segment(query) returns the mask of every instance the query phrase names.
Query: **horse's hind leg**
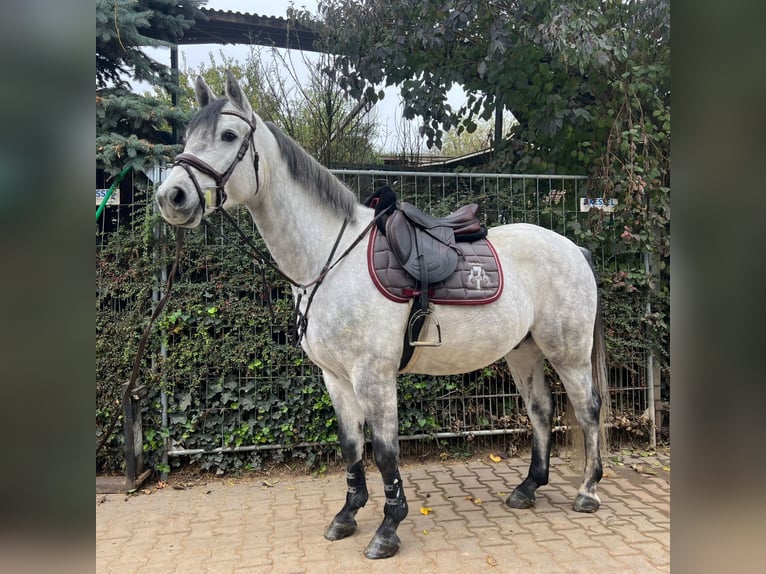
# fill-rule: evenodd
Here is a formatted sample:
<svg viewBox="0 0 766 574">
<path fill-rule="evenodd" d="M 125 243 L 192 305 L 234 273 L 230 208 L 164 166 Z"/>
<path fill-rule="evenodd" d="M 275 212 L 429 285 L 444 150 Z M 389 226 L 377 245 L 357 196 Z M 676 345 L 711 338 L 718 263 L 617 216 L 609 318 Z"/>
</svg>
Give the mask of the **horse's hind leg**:
<svg viewBox="0 0 766 574">
<path fill-rule="evenodd" d="M 357 525 L 355 517 L 359 509 L 365 505 L 368 499 L 368 495 L 362 458 L 364 442 L 364 417 L 350 382 L 339 378 L 325 370 L 323 373 L 325 384 L 334 406 L 339 426 L 339 436 L 342 454 L 347 467 L 347 491 L 345 503 L 326 530 L 325 537 L 329 540 L 339 540 L 352 535 L 356 530 Z"/>
<path fill-rule="evenodd" d="M 544 356 L 532 338 L 528 338 L 506 356 L 515 383 L 521 392 L 533 430 L 531 462 L 527 477 L 515 489 L 505 502 L 511 507 L 520 509 L 533 507 L 535 500 L 535 489 L 548 483 L 551 442 L 551 431 L 553 404 L 550 388 L 545 380 L 543 366 Z"/>
<path fill-rule="evenodd" d="M 599 508 L 601 501 L 597 494 L 597 485 L 603 474 L 603 470 L 600 449 L 600 425 L 599 421 L 601 405 L 601 399 L 594 385 L 590 361 L 583 361 L 580 365 L 559 364 L 554 360 L 550 361 L 560 376 L 566 390 L 568 400 L 573 409 L 578 423 L 582 428 L 584 439 L 585 457 L 584 480 L 578 490 L 578 494 L 573 504 L 573 510 L 580 512 L 594 512 Z"/>
</svg>

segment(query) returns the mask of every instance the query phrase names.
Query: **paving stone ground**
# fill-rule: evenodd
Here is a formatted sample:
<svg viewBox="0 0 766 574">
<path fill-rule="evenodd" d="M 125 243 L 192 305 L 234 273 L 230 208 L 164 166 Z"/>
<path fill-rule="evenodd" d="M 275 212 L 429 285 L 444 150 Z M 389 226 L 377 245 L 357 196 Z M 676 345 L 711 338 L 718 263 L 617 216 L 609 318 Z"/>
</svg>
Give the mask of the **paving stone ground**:
<svg viewBox="0 0 766 574">
<path fill-rule="evenodd" d="M 509 492 L 527 475 L 528 456 L 493 462 L 486 456 L 462 462 L 431 462 L 423 464 L 403 464 L 401 471 L 411 512 L 397 530 L 403 546 L 394 558 L 370 562 L 362 554 L 383 516 L 383 487 L 375 467 L 366 468 L 371 501 L 357 514 L 357 534 L 334 543 L 323 539 L 324 530 L 345 499 L 345 475 L 335 472 L 318 477 L 296 476 L 209 479 L 182 490 L 172 480 L 162 490 L 150 485 L 148 494 L 96 495 L 96 569 L 98 574 L 203 573 L 335 574 L 341 572 L 394 574 L 555 573 L 637 573 L 670 571 L 670 455 L 658 454 L 650 456 L 628 456 L 608 467 L 600 484 L 601 507 L 596 514 L 576 513 L 570 509 L 581 477 L 564 459 L 553 457 L 549 484 L 538 490 L 535 509 L 514 511 L 503 503 Z"/>
</svg>

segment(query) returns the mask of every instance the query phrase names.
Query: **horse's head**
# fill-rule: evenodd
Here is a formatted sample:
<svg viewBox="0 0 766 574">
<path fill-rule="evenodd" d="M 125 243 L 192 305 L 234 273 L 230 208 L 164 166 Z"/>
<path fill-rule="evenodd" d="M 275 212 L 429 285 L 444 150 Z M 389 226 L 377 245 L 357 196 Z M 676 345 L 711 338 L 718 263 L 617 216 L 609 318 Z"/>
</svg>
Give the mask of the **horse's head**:
<svg viewBox="0 0 766 574">
<path fill-rule="evenodd" d="M 195 84 L 196 97 L 199 109 L 191 119 L 187 128 L 184 152 L 175 157 L 173 170 L 156 192 L 156 199 L 162 215 L 169 223 L 184 227 L 197 227 L 206 214 L 223 205 L 229 206 L 243 203 L 258 192 L 261 181 L 258 160 L 258 137 L 269 130 L 253 110 L 234 76 L 227 71 L 226 76 L 225 97 L 217 99 L 210 88 L 202 78 L 198 77 Z"/>
</svg>

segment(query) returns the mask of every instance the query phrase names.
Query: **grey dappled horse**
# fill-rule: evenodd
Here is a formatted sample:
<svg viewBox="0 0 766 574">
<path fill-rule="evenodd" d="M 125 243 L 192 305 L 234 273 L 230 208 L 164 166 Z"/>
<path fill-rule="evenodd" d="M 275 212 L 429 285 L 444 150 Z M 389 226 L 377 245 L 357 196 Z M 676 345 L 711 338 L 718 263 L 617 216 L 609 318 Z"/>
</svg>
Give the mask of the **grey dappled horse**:
<svg viewBox="0 0 766 574">
<path fill-rule="evenodd" d="M 219 206 L 245 205 L 279 268 L 296 283 L 291 290 L 302 313 L 313 295 L 301 347 L 320 369 L 337 415 L 342 453 L 347 466 L 347 494 L 345 503 L 324 534 L 331 541 L 352 535 L 356 528 L 355 514 L 369 500 L 362 463 L 365 422 L 371 430 L 374 459 L 383 479 L 385 494 L 384 518 L 364 554 L 369 558 L 393 557 L 401 546 L 396 530 L 409 511 L 398 466 L 397 372 L 403 348 L 403 334 L 408 321 L 408 305 L 389 300 L 374 287 L 367 270 L 366 240 L 353 245 L 355 240 L 367 236 L 374 216 L 373 210 L 359 203 L 353 193 L 279 129 L 257 117 L 232 74 L 228 72 L 224 97 L 217 99 L 201 77 L 195 83 L 199 108 L 187 127 L 185 151 L 155 195 L 163 216 L 171 225 L 195 227 Z M 585 457 L 584 478 L 573 504 L 574 511 L 593 512 L 601 505 L 596 486 L 602 476 L 599 415 L 606 386 L 596 280 L 586 252 L 559 234 L 537 226 L 519 223 L 490 228 L 488 236 L 500 257 L 505 289 L 495 302 L 477 306 L 438 306 L 442 345 L 423 348 L 410 372 L 433 375 L 446 375 L 475 371 L 504 357 L 523 396 L 533 428 L 532 457 L 528 475 L 506 500 L 513 509 L 533 506 L 536 488 L 548 482 L 553 401 L 543 370 L 545 357 L 559 374 L 584 435 Z M 323 274 L 332 253 L 341 253 L 351 247 L 345 257 Z"/>
</svg>

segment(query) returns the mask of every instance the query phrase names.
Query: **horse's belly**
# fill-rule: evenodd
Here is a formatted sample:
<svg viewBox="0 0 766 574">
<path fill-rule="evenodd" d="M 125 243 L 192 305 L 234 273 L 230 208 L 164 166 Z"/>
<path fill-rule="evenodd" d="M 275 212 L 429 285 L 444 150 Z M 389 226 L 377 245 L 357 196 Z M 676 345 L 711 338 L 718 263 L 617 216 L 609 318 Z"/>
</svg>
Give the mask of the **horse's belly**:
<svg viewBox="0 0 766 574">
<path fill-rule="evenodd" d="M 421 347 L 418 355 L 407 371 L 419 374 L 446 375 L 470 372 L 491 364 L 503 357 L 526 336 L 530 324 L 519 316 L 520 309 L 510 309 L 500 303 L 467 308 L 437 307 L 435 313 L 441 327 L 441 345 L 437 347 Z M 425 340 L 433 341 L 437 340 L 436 331 L 432 323 L 429 327 Z"/>
<path fill-rule="evenodd" d="M 503 357 L 505 353 L 498 353 L 496 349 L 486 349 L 482 351 L 462 346 L 458 348 L 447 346 L 436 348 L 424 347 L 415 361 L 405 371 L 416 374 L 424 374 L 438 376 L 465 373 L 480 369 L 493 363 Z"/>
</svg>

